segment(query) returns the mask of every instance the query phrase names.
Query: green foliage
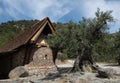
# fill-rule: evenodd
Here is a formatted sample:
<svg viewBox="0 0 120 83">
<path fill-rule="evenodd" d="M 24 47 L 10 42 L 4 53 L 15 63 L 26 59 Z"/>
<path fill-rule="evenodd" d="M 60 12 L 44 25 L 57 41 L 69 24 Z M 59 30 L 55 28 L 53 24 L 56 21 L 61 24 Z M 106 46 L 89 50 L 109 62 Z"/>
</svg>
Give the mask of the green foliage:
<svg viewBox="0 0 120 83">
<path fill-rule="evenodd" d="M 95 60 L 101 62 L 101 61 L 108 62 L 115 62 L 115 54 L 116 56 L 115 52 L 114 54 L 115 50 L 113 47 L 114 45 L 114 35 L 112 34 L 108 34 L 106 33 L 103 40 L 101 41 L 103 42 L 99 41 L 97 42 L 93 51 L 94 51 L 94 54 Z"/>
<path fill-rule="evenodd" d="M 64 59 L 69 58 L 74 58 L 78 56 L 80 52 L 82 48 L 88 48 L 92 50 L 92 54 L 96 62 L 97 61 L 113 62 L 115 58 L 120 59 L 120 38 L 120 31 L 114 34 L 109 34 L 108 31 L 109 29 L 108 22 L 114 22 L 114 19 L 111 14 L 113 12 L 111 11 L 105 11 L 107 12 L 100 11 L 100 9 L 99 8 L 95 14 L 96 16 L 93 18 L 83 18 L 79 23 L 75 23 L 71 21 L 70 21 L 66 23 L 62 23 L 58 22 L 59 23 L 53 23 L 56 28 L 56 30 L 55 34 L 51 35 L 49 33 L 49 37 L 48 35 L 47 40 L 50 46 L 60 52 L 65 57 L 61 57 Z M 6 23 L 1 23 L 0 26 L 0 46 L 4 45 L 7 41 L 13 38 L 20 33 L 29 28 L 35 23 L 38 21 L 36 20 L 29 20 L 31 21 L 26 20 L 22 20 L 20 21 L 10 21 Z M 79 49 L 79 53 L 78 52 Z"/>
<path fill-rule="evenodd" d="M 109 41 L 109 35 L 107 30 L 109 29 L 108 26 L 108 22 L 113 22 L 114 20 L 111 14 L 113 12 L 109 11 L 103 12 L 98 9 L 96 13 L 95 12 L 96 17 L 92 19 L 88 18 L 90 19 L 83 18 L 79 23 L 74 23 L 71 21 L 67 23 L 63 24 L 60 23 L 54 24 L 56 27 L 56 33 L 53 35 L 48 36 L 48 38 L 47 40 L 50 46 L 57 49 L 58 50 L 66 55 L 70 58 L 76 57 L 79 53 L 77 52 L 83 49 L 81 48 L 87 48 L 91 50 L 92 51 L 92 55 L 94 55 L 95 60 L 100 61 L 106 60 L 108 57 L 105 56 L 111 54 L 107 51 L 110 51 L 111 45 L 109 45 L 111 41 L 110 39 Z M 106 42 L 110 41 L 109 42 L 109 43 Z"/>
<path fill-rule="evenodd" d="M 120 30 L 115 34 L 114 44 L 113 48 L 114 52 L 114 54 L 117 56 L 115 57 L 118 63 L 120 64 Z"/>
<path fill-rule="evenodd" d="M 80 29 L 77 28 L 78 24 L 74 23 L 71 21 L 65 24 L 62 24 L 58 23 L 59 26 L 63 26 L 61 27 L 56 29 L 56 31 L 54 35 L 49 35 L 47 39 L 48 42 L 51 47 L 56 49 L 65 54 L 66 55 L 70 55 L 67 57 L 71 58 L 75 57 L 78 53 L 77 52 L 78 45 L 79 43 L 76 37 L 76 32 Z"/>
<path fill-rule="evenodd" d="M 7 41 L 11 39 L 15 37 L 13 36 L 15 36 L 27 29 L 30 28 L 33 24 L 37 22 L 37 20 L 33 20 L 35 21 L 31 20 L 30 21 L 24 20 L 20 20 L 22 21 L 9 21 L 6 23 L 1 23 L 0 26 L 0 46 L 4 45 L 6 42 L 9 42 Z"/>
</svg>

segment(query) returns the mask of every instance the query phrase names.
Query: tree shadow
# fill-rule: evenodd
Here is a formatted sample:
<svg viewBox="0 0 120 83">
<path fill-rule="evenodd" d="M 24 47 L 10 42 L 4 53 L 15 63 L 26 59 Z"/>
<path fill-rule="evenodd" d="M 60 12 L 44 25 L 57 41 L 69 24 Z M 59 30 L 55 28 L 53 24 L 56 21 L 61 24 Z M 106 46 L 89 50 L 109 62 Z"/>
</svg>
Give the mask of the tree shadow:
<svg viewBox="0 0 120 83">
<path fill-rule="evenodd" d="M 120 67 L 120 65 L 118 64 L 107 64 L 103 66 L 109 66 L 116 67 Z"/>
<path fill-rule="evenodd" d="M 40 80 L 53 80 L 58 78 L 61 77 L 61 74 L 57 73 L 51 73 L 49 74 L 44 78 Z"/>
<path fill-rule="evenodd" d="M 57 70 L 58 68 L 58 73 L 50 73 L 44 78 L 40 80 L 52 80 L 62 77 L 62 74 L 68 73 L 69 71 L 72 67 L 58 67 Z"/>
<path fill-rule="evenodd" d="M 96 77 L 101 79 L 105 79 L 109 77 L 100 76 L 99 73 L 98 75 L 97 73 Z"/>
<path fill-rule="evenodd" d="M 60 74 L 68 73 L 72 68 L 73 67 L 58 67 L 58 72 L 59 70 Z"/>
</svg>

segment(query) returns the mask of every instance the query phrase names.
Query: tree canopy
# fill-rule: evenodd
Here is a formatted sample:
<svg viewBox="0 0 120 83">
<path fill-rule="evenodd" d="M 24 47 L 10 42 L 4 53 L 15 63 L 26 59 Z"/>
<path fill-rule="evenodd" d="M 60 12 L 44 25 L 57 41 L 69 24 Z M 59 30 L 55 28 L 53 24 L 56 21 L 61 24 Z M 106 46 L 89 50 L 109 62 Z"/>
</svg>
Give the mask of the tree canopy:
<svg viewBox="0 0 120 83">
<path fill-rule="evenodd" d="M 91 53 L 94 55 L 95 53 L 100 54 L 96 52 L 101 52 L 102 50 L 98 48 L 100 48 L 104 49 L 105 48 L 103 45 L 103 47 L 100 45 L 107 42 L 105 37 L 107 37 L 108 32 L 107 30 L 109 29 L 108 24 L 108 22 L 113 22 L 114 20 L 114 19 L 111 14 L 113 12 L 111 11 L 105 11 L 107 12 L 100 11 L 100 10 L 99 8 L 95 14 L 95 17 L 93 18 L 82 18 L 82 19 L 79 23 L 75 23 L 71 21 L 69 21 L 68 23 L 60 24 L 59 22 L 57 27 L 56 25 L 56 33 L 53 35 L 49 35 L 48 38 L 48 43 L 49 43 L 51 47 L 55 48 L 60 51 L 64 53 L 67 57 L 72 58 L 77 56 L 78 55 L 79 55 L 78 51 L 79 49 L 79 53 L 82 49 L 82 48 L 86 48 L 91 49 Z"/>
<path fill-rule="evenodd" d="M 113 34 L 109 33 L 109 22 L 114 22 L 114 19 L 112 15 L 111 16 L 112 11 L 106 11 L 104 12 L 99 9 L 98 9 L 96 13 L 94 18 L 87 18 L 83 17 L 78 23 L 71 21 L 64 23 L 59 22 L 57 23 L 53 23 L 56 28 L 56 31 L 54 35 L 49 35 L 47 38 L 47 40 L 50 46 L 51 47 L 60 52 L 63 53 L 65 59 L 66 58 L 76 58 L 81 52 L 82 48 L 86 48 L 91 49 L 91 53 L 95 60 L 96 61 L 111 61 L 109 62 L 116 60 L 113 58 L 118 57 L 120 57 L 119 49 L 120 47 L 119 43 L 120 44 L 119 40 L 120 36 L 120 31 Z M 19 34 L 25 30 L 30 28 L 34 23 L 38 21 L 39 20 L 21 20 L 19 21 L 10 21 L 5 23 L 1 23 L 0 26 L 0 46 L 4 45 L 4 44 L 15 36 Z"/>
</svg>

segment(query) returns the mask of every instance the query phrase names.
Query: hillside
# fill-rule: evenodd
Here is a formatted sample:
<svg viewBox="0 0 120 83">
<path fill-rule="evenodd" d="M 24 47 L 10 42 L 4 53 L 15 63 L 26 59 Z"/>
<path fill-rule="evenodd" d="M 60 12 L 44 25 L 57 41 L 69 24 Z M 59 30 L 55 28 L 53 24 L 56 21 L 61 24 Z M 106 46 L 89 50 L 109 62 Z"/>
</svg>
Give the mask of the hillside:
<svg viewBox="0 0 120 83">
<path fill-rule="evenodd" d="M 0 46 L 4 45 L 7 41 L 11 39 L 15 36 L 27 29 L 31 27 L 34 23 L 38 22 L 38 20 L 21 20 L 19 21 L 9 21 L 5 23 L 1 23 L 0 26 Z"/>
<path fill-rule="evenodd" d="M 85 35 L 89 34 L 87 30 L 86 32 L 83 27 L 82 29 L 82 25 L 80 21 L 80 23 L 75 23 L 71 21 L 70 21 L 66 23 L 57 22 L 59 23 L 53 23 L 54 27 L 55 25 L 56 31 L 59 39 L 52 40 L 55 38 L 57 38 L 57 36 L 52 39 L 50 38 L 47 39 L 51 39 L 48 41 L 53 41 L 55 42 L 58 40 L 58 43 L 63 41 L 63 42 L 63 44 L 60 44 L 56 45 L 56 43 L 55 44 L 56 46 L 60 46 L 59 45 L 62 47 L 60 48 L 63 53 L 65 57 L 63 57 L 63 59 L 68 58 L 74 58 L 78 55 L 76 51 L 77 49 L 76 47 L 77 45 L 75 38 L 78 38 L 78 40 L 80 35 L 80 37 L 84 36 L 83 37 L 85 36 L 85 45 L 88 46 L 86 43 L 89 41 L 86 41 L 87 40 L 91 38 L 89 37 L 93 38 L 94 37 L 90 36 L 91 35 L 86 36 Z M 96 42 L 96 44 L 92 47 L 94 48 L 92 52 L 94 54 L 92 54 L 94 58 L 95 62 L 96 61 L 102 62 L 100 61 L 107 62 L 105 61 L 110 62 L 116 62 L 115 60 L 116 56 L 118 61 L 119 57 L 119 56 L 117 52 L 115 51 L 119 50 L 119 41 L 116 40 L 119 40 L 119 36 L 119 32 L 113 33 L 115 34 L 110 34 L 103 31 L 100 37 L 103 37 L 103 39 L 100 39 L 102 40 Z M 31 26 L 37 22 L 39 21 L 37 20 L 21 20 L 17 21 L 9 21 L 5 23 L 1 23 L 0 26 L 0 47 L 10 40 L 11 39 L 25 30 L 30 28 Z M 69 42 L 69 39 L 73 41 Z M 60 34 L 61 37 L 59 37 Z M 47 43 L 51 44 L 49 42 Z M 62 48 L 64 48 L 65 49 L 61 49 Z M 114 38 L 117 37 L 116 39 Z M 114 46 L 116 45 L 117 47 Z M 89 26 L 88 29 L 89 30 Z M 116 36 L 117 34 L 118 36 Z M 96 37 L 98 37 L 97 35 Z M 64 41 L 62 40 L 66 40 Z M 67 45 L 66 43 L 67 41 Z"/>
</svg>

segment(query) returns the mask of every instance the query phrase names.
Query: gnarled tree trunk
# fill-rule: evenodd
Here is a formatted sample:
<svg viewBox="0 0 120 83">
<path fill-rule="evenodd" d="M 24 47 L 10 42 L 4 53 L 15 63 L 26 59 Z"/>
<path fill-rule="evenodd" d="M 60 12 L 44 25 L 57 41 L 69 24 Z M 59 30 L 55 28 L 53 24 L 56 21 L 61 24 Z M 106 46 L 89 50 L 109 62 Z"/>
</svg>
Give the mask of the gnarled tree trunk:
<svg viewBox="0 0 120 83">
<path fill-rule="evenodd" d="M 92 50 L 88 48 L 83 48 L 81 52 L 77 57 L 75 60 L 74 65 L 71 71 L 73 72 L 74 71 L 85 71 L 84 67 L 88 66 L 89 64 L 90 66 L 93 65 L 94 62 L 92 56 L 91 57 L 92 51 Z"/>
<path fill-rule="evenodd" d="M 54 65 L 57 57 L 58 51 L 58 49 L 54 48 L 50 48 L 52 49 L 53 59 Z"/>
</svg>

